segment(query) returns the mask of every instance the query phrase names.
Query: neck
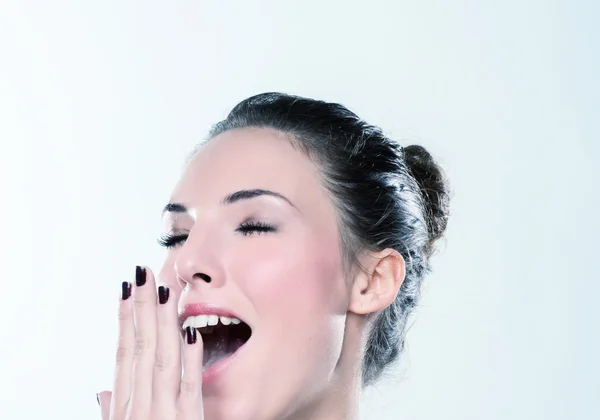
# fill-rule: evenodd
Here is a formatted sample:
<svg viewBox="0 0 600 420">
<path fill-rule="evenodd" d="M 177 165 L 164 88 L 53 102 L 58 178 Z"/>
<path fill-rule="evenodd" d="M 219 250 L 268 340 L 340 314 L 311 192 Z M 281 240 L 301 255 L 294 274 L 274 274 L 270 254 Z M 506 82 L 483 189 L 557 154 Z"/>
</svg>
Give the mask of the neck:
<svg viewBox="0 0 600 420">
<path fill-rule="evenodd" d="M 285 420 L 359 420 L 359 408 L 360 388 L 353 383 L 350 387 L 347 380 L 338 382 L 336 378 L 330 385 L 327 390 L 323 390 L 316 399 L 310 404 L 297 411 L 290 417 Z"/>
<path fill-rule="evenodd" d="M 360 340 L 360 334 L 352 334 L 346 336 L 343 350 L 334 373 L 326 388 L 320 391 L 310 403 L 305 405 L 301 410 L 297 411 L 286 420 L 359 420 L 359 404 L 362 387 L 362 353 L 363 344 Z M 350 328 L 354 327 L 352 323 L 364 322 L 360 320 L 354 320 L 350 319 Z"/>
</svg>

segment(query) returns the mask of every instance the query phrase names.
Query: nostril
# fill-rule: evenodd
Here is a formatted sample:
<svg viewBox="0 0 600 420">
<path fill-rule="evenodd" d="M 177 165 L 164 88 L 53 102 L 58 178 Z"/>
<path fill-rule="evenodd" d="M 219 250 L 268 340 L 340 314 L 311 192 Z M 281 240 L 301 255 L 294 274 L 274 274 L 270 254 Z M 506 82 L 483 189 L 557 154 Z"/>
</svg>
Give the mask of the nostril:
<svg viewBox="0 0 600 420">
<path fill-rule="evenodd" d="M 202 273 L 197 273 L 198 278 L 199 277 L 207 283 L 210 283 L 212 281 L 211 277 L 206 274 Z"/>
</svg>

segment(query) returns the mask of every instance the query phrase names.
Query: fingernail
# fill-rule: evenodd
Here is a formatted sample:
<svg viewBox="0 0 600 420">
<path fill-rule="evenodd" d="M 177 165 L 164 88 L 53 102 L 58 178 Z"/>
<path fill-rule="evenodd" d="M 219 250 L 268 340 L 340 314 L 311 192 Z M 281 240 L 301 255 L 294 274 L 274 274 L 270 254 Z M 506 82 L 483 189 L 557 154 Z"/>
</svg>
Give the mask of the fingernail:
<svg viewBox="0 0 600 420">
<path fill-rule="evenodd" d="M 122 285 L 122 300 L 127 300 L 131 295 L 131 284 L 128 282 L 123 282 Z"/>
<path fill-rule="evenodd" d="M 145 268 L 140 266 L 136 266 L 136 286 L 138 287 L 143 286 L 146 282 L 146 270 Z"/>
<path fill-rule="evenodd" d="M 197 339 L 196 333 L 196 329 L 191 327 L 187 327 L 186 329 L 187 343 L 191 345 L 192 344 L 196 343 Z"/>
<path fill-rule="evenodd" d="M 96 394 L 98 405 L 100 405 L 99 397 L 98 394 Z"/>
<path fill-rule="evenodd" d="M 159 302 L 160 304 L 164 304 L 168 301 L 169 295 L 169 291 L 168 287 L 163 286 L 159 286 L 158 291 Z"/>
</svg>

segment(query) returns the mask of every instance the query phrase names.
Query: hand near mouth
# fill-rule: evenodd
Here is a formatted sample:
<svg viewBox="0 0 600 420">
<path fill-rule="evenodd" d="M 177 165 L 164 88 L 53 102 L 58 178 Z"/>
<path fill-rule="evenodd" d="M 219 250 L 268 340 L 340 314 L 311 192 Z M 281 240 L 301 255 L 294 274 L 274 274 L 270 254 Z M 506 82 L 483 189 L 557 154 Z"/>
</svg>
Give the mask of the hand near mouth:
<svg viewBox="0 0 600 420">
<path fill-rule="evenodd" d="M 187 327 L 182 341 L 177 312 L 177 299 L 173 298 L 169 299 L 169 289 L 164 286 L 159 287 L 157 292 L 154 276 L 149 268 L 137 267 L 135 285 L 123 282 L 121 300 L 119 306 L 119 333 L 114 384 L 112 393 L 108 391 L 101 392 L 98 397 L 103 420 L 148 419 L 203 420 L 202 381 L 203 345 L 201 336 L 195 328 Z"/>
</svg>

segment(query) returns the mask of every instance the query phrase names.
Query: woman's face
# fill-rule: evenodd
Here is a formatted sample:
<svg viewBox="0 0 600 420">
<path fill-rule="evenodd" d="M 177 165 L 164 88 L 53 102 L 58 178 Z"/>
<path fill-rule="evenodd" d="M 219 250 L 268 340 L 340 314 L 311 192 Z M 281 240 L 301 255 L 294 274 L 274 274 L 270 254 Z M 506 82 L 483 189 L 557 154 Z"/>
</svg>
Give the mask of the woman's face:
<svg viewBox="0 0 600 420">
<path fill-rule="evenodd" d="M 159 276 L 160 281 L 181 292 L 179 304 L 180 312 L 191 308 L 193 315 L 203 311 L 233 315 L 242 321 L 240 325 L 216 326 L 211 334 L 203 334 L 205 345 L 205 360 L 217 361 L 204 374 L 203 394 L 206 419 L 233 419 L 282 418 L 301 408 L 322 392 L 332 378 L 341 354 L 349 293 L 343 274 L 336 212 L 326 190 L 322 187 L 315 165 L 279 132 L 254 128 L 226 132 L 214 138 L 193 157 L 171 195 L 170 202 L 182 206 L 168 206 L 164 216 L 164 234 L 182 235 L 174 241 Z M 244 323 L 251 327 L 251 337 L 235 352 L 242 328 Z M 211 276 L 208 283 L 199 274 Z M 193 304 L 207 304 L 207 309 Z"/>
</svg>

